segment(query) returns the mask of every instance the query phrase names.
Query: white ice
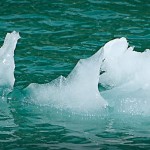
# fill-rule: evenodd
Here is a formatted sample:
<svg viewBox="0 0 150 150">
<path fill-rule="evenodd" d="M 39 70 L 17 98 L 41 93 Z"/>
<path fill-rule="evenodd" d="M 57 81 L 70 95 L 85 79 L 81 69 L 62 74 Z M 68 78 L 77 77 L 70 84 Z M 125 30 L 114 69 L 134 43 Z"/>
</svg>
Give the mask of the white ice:
<svg viewBox="0 0 150 150">
<path fill-rule="evenodd" d="M 100 69 L 103 59 L 103 51 L 102 49 L 89 58 L 80 60 L 72 71 L 68 76 L 67 78 L 61 76 L 58 78 L 47 84 L 39 85 L 41 84 L 31 84 L 27 87 L 26 91 L 29 91 L 32 99 L 33 99 L 35 103 L 37 103 L 41 105 L 45 105 L 49 104 L 62 109 L 69 109 L 75 112 L 79 112 L 90 113 L 98 111 L 102 108 L 104 108 L 108 105 L 107 103 L 101 96 L 98 89 L 98 85 Z"/>
<path fill-rule="evenodd" d="M 121 38 L 119 39 L 115 39 L 109 42 L 104 45 L 104 58 L 105 60 L 103 64 L 102 65 L 101 70 L 106 71 L 100 77 L 100 82 L 102 85 L 107 87 L 108 86 L 112 87 L 119 86 L 126 83 L 134 80 L 134 83 L 136 83 L 136 86 L 145 86 L 149 86 L 150 80 L 150 73 L 149 69 L 150 63 L 150 51 L 148 50 L 144 51 L 143 53 L 139 52 L 133 51 L 134 48 L 133 47 L 129 47 L 127 40 L 125 38 Z"/>
<path fill-rule="evenodd" d="M 150 72 L 149 68 L 150 64 L 150 51 L 146 49 L 143 53 L 133 51 L 134 47 L 129 47 L 128 41 L 124 38 L 119 38 L 111 41 L 107 43 L 95 54 L 89 58 L 80 60 L 72 71 L 67 78 L 61 76 L 58 78 L 47 84 L 40 85 L 38 84 L 30 84 L 26 89 L 30 94 L 32 100 L 36 103 L 42 105 L 52 105 L 55 107 L 63 109 L 70 109 L 74 111 L 83 112 L 87 113 L 96 112 L 102 108 L 106 108 L 108 106 L 113 107 L 115 111 L 120 113 L 139 114 L 150 114 L 150 108 L 149 110 L 150 102 L 150 93 L 149 95 L 150 87 Z M 98 89 L 98 82 L 106 88 L 109 88 L 105 91 L 100 93 Z M 104 72 L 101 75 L 100 72 Z"/>
<path fill-rule="evenodd" d="M 3 46 L 0 49 L 0 87 L 6 87 L 12 89 L 14 84 L 15 79 L 14 76 L 15 63 L 14 62 L 14 51 L 16 47 L 17 41 L 20 38 L 19 33 L 18 33 L 14 31 L 15 32 L 9 33 L 8 32 L 5 38 Z"/>
<path fill-rule="evenodd" d="M 150 68 L 149 70 L 150 64 L 150 52 L 148 49 L 143 52 L 139 52 L 133 51 L 133 47 L 128 47 L 128 43 L 126 39 L 125 38 L 121 38 L 119 39 L 115 39 L 109 42 L 104 45 L 104 61 L 101 68 L 104 72 L 100 77 L 99 81 L 102 85 L 106 87 L 110 87 L 110 89 L 105 91 L 101 93 L 104 98 L 108 101 L 109 105 L 113 107 L 116 112 L 129 114 L 136 115 L 143 114 L 145 115 L 150 114 Z"/>
</svg>

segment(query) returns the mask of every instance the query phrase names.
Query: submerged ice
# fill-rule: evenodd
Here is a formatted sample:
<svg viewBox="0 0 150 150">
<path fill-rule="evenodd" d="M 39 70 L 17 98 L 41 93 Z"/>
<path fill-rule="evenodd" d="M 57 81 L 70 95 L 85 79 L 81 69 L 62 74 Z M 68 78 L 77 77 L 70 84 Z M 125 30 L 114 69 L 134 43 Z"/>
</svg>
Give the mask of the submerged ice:
<svg viewBox="0 0 150 150">
<path fill-rule="evenodd" d="M 0 87 L 5 88 L 12 89 L 14 84 L 15 79 L 14 76 L 15 63 L 14 62 L 14 51 L 16 47 L 17 41 L 20 38 L 19 33 L 18 33 L 14 31 L 15 32 L 9 33 L 8 32 L 5 38 L 3 46 L 0 49 Z"/>
</svg>

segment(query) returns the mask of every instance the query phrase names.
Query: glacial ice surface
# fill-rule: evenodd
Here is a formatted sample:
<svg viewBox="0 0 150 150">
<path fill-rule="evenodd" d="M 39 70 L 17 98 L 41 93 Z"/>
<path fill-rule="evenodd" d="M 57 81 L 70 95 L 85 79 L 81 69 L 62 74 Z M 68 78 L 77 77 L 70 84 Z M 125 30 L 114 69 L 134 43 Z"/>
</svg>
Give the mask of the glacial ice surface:
<svg viewBox="0 0 150 150">
<path fill-rule="evenodd" d="M 99 79 L 100 67 L 103 61 L 103 50 L 101 49 L 96 53 L 92 56 L 86 59 L 81 59 L 77 64 L 70 74 L 69 74 L 67 78 L 61 76 L 51 82 L 47 84 L 43 84 L 43 85 L 33 83 L 28 86 L 25 90 L 26 92 L 27 90 L 29 95 L 30 93 L 31 99 L 35 101 L 34 102 L 39 104 L 42 105 L 52 105 L 58 108 L 63 109 L 68 109 L 77 112 L 77 111 L 87 113 L 99 111 L 101 108 L 105 108 L 108 105 L 106 101 L 102 98 L 98 89 L 98 83 Z"/>
<path fill-rule="evenodd" d="M 102 85 L 108 87 L 106 86 L 114 87 L 119 86 L 128 82 L 133 81 L 136 85 L 137 86 L 144 86 L 148 84 L 146 83 L 150 83 L 150 73 L 149 69 L 150 63 L 150 51 L 148 50 L 145 51 L 141 53 L 142 52 L 137 52 L 132 50 L 134 49 L 133 47 L 129 47 L 127 40 L 125 38 L 121 38 L 119 39 L 115 39 L 109 42 L 104 45 L 104 58 L 105 60 L 101 68 L 105 73 L 103 73 L 100 77 L 100 82 Z"/>
<path fill-rule="evenodd" d="M 145 114 L 150 114 L 150 108 L 149 110 L 150 102 L 150 96 L 149 92 L 150 88 L 150 73 L 149 69 L 150 63 L 150 51 L 146 50 L 143 52 L 135 52 L 133 47 L 129 47 L 129 45 L 126 38 L 119 38 L 108 42 L 96 53 L 92 56 L 86 59 L 81 59 L 72 71 L 67 78 L 61 76 L 58 78 L 47 84 L 42 85 L 33 83 L 28 86 L 25 90 L 30 96 L 33 102 L 40 105 L 50 105 L 60 109 L 70 109 L 73 111 L 81 112 L 90 113 L 96 112 L 102 108 L 106 108 L 106 106 L 113 107 L 114 112 L 121 113 L 125 113 L 134 115 Z M 107 89 L 100 94 L 98 87 L 98 82 Z"/>
<path fill-rule="evenodd" d="M 104 72 L 100 77 L 100 78 L 99 82 L 105 87 L 110 89 L 100 93 L 108 102 L 109 106 L 113 107 L 115 112 L 120 113 L 124 113 L 128 114 L 137 115 L 141 114 L 148 115 L 150 114 L 150 80 L 150 72 L 149 68 L 150 64 L 150 52 L 148 49 L 143 52 L 139 52 L 133 51 L 134 47 L 129 47 L 127 40 L 125 38 L 121 38 L 119 39 L 115 39 L 109 42 L 104 45 L 104 61 L 100 69 L 104 71 Z"/>
<path fill-rule="evenodd" d="M 14 50 L 15 50 L 18 39 L 20 38 L 19 33 L 18 33 L 14 31 L 15 32 L 9 33 L 8 32 L 5 38 L 3 46 L 0 49 L 0 88 L 4 89 L 5 88 L 12 89 L 15 81 L 14 74 L 15 65 L 14 60 Z"/>
</svg>

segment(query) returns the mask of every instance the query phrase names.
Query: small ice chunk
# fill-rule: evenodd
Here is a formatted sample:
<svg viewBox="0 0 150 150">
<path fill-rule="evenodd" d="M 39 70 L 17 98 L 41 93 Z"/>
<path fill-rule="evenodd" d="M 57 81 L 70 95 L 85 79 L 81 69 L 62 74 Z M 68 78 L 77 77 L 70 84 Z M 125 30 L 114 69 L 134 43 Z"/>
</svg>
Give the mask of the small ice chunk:
<svg viewBox="0 0 150 150">
<path fill-rule="evenodd" d="M 15 32 L 9 33 L 8 32 L 5 38 L 3 46 L 0 49 L 0 87 L 4 87 L 11 88 L 12 90 L 14 83 L 15 80 L 14 75 L 15 64 L 14 61 L 14 51 L 16 47 L 17 41 L 20 38 L 19 33 L 18 33 L 14 31 Z"/>
</svg>

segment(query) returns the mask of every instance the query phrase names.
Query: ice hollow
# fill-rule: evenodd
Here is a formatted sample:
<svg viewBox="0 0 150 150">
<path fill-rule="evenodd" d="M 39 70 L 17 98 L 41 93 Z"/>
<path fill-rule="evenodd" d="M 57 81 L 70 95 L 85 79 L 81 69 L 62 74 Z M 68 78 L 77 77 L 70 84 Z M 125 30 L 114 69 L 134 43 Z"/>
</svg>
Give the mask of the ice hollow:
<svg viewBox="0 0 150 150">
<path fill-rule="evenodd" d="M 99 92 L 98 87 L 99 75 L 100 71 L 100 67 L 103 61 L 103 49 L 100 49 L 99 51 L 92 56 L 86 59 L 81 59 L 77 64 L 75 67 L 67 77 L 67 78 L 61 76 L 51 82 L 47 84 L 43 84 L 43 85 L 34 83 L 29 85 L 25 90 L 30 96 L 33 101 L 37 104 L 44 105 L 51 105 L 58 108 L 81 112 L 88 113 L 99 111 L 101 108 L 105 108 L 108 104 L 107 103 L 102 97 Z"/>
<path fill-rule="evenodd" d="M 5 38 L 3 46 L 0 49 L 0 87 L 4 87 L 12 89 L 14 84 L 15 79 L 14 76 L 15 63 L 14 62 L 14 51 L 16 47 L 17 41 L 20 38 L 19 33 L 18 33 L 14 31 L 15 32 L 9 33 L 8 32 Z"/>
</svg>

